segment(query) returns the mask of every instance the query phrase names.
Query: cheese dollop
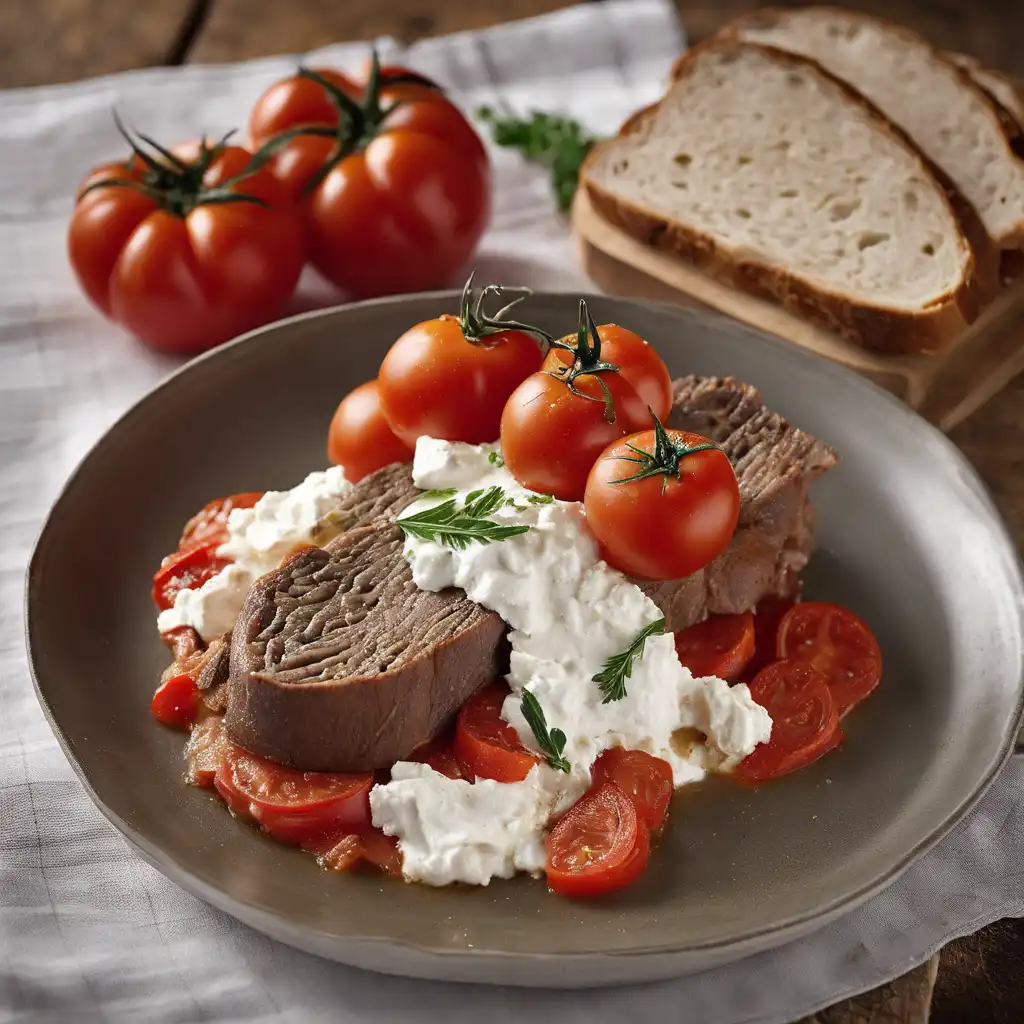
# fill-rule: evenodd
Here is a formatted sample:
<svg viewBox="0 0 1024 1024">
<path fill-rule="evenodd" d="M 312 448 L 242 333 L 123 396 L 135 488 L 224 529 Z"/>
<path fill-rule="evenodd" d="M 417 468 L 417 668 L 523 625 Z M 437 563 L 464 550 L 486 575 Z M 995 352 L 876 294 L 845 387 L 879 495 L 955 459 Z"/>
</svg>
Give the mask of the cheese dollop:
<svg viewBox="0 0 1024 1024">
<path fill-rule="evenodd" d="M 471 445 L 421 437 L 416 448 L 412 477 L 419 488 L 455 488 L 460 504 L 470 491 L 499 485 L 509 501 L 489 518 L 500 524 L 529 526 L 529 531 L 489 544 L 472 543 L 460 549 L 412 536 L 406 537 L 406 553 L 416 585 L 431 592 L 459 586 L 469 598 L 500 615 L 510 625 L 511 662 L 507 680 L 512 692 L 501 712 L 528 748 L 541 752 L 520 708 L 525 687 L 538 699 L 549 728 L 560 728 L 567 736 L 564 754 L 572 766 L 569 774 L 541 765 L 521 783 L 451 780 L 424 765 L 396 764 L 390 783 L 375 786 L 370 797 L 374 824 L 398 838 L 406 877 L 440 886 L 456 880 L 484 885 L 490 876 L 505 877 L 512 869 L 539 870 L 538 853 L 549 821 L 587 790 L 591 766 L 601 752 L 613 746 L 646 751 L 669 762 L 677 786 L 701 781 L 710 770 L 726 771 L 771 735 L 771 719 L 743 684 L 732 687 L 717 677 L 696 678 L 678 662 L 671 634 L 649 636 L 633 665 L 623 698 L 607 702 L 594 678 L 609 658 L 626 650 L 644 628 L 662 617 L 659 608 L 636 584 L 602 560 L 580 503 L 544 499 L 521 487 L 503 466 L 498 445 Z M 402 516 L 414 515 L 444 499 L 437 495 L 420 498 Z"/>
</svg>

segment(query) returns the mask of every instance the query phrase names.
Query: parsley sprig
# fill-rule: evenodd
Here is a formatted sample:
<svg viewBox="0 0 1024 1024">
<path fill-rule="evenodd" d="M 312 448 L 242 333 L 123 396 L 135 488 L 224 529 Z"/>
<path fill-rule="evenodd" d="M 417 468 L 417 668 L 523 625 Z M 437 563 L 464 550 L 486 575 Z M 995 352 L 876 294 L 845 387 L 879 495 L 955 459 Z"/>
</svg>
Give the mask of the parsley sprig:
<svg viewBox="0 0 1024 1024">
<path fill-rule="evenodd" d="M 533 110 L 526 119 L 510 116 L 502 117 L 489 108 L 483 107 L 476 112 L 479 118 L 490 125 L 495 142 L 500 146 L 519 150 L 528 161 L 539 164 L 549 169 L 553 188 L 560 211 L 565 212 L 569 209 L 576 189 L 581 164 L 598 139 L 590 134 L 577 122 L 571 118 Z"/>
<path fill-rule="evenodd" d="M 533 693 L 525 687 L 522 692 L 521 710 L 541 750 L 545 754 L 547 763 L 553 768 L 567 773 L 571 773 L 571 764 L 563 755 L 566 739 L 564 732 L 557 728 L 548 728 L 543 710 Z"/>
<path fill-rule="evenodd" d="M 455 498 L 450 498 L 433 507 L 410 516 L 398 519 L 397 523 L 406 535 L 463 551 L 473 543 L 487 544 L 527 532 L 531 528 L 526 525 L 501 525 L 488 519 L 507 502 L 504 489 L 499 486 L 471 491 L 460 508 Z"/>
<path fill-rule="evenodd" d="M 626 650 L 609 658 L 599 673 L 591 678 L 599 684 L 604 704 L 623 699 L 626 695 L 626 680 L 630 678 L 635 660 L 641 656 L 647 639 L 652 636 L 664 634 L 665 630 L 666 620 L 663 616 L 645 626 Z"/>
</svg>

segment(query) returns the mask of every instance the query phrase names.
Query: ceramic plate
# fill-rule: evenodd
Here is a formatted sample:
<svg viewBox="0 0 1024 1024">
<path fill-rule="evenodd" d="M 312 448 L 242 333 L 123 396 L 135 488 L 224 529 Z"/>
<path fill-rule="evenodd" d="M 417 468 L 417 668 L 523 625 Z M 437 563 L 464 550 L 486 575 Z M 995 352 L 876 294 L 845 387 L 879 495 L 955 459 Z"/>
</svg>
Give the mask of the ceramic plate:
<svg viewBox="0 0 1024 1024">
<path fill-rule="evenodd" d="M 303 949 L 370 969 L 430 978 L 529 985 L 586 986 L 645 980 L 702 969 L 781 944 L 816 929 L 888 884 L 973 805 L 1009 754 L 1020 716 L 1023 588 L 1017 556 L 976 474 L 946 439 L 890 397 L 846 372 L 717 316 L 596 296 L 590 299 L 596 320 L 626 323 L 656 344 L 674 373 L 732 374 L 759 387 L 770 405 L 837 447 L 842 463 L 813 488 L 820 546 L 806 574 L 806 595 L 849 605 L 872 625 L 884 651 L 885 671 L 880 691 L 848 718 L 846 745 L 808 770 L 756 790 L 717 780 L 678 795 L 670 828 L 640 885 L 603 902 L 569 903 L 527 876 L 477 889 L 431 889 L 364 874 L 338 876 L 232 819 L 211 795 L 182 784 L 182 737 L 154 723 L 146 707 L 168 656 L 158 639 L 150 596 L 150 576 L 192 512 L 217 494 L 290 486 L 323 464 L 326 423 L 342 394 L 374 375 L 386 347 L 412 323 L 457 308 L 453 292 L 350 305 L 281 322 L 193 362 L 148 395 L 115 425 L 84 460 L 51 512 L 30 565 L 27 601 L 30 654 L 40 700 L 64 748 L 100 808 L 152 864 L 182 886 L 254 927 Z M 558 335 L 575 328 L 577 296 L 533 296 L 521 314 Z"/>
</svg>

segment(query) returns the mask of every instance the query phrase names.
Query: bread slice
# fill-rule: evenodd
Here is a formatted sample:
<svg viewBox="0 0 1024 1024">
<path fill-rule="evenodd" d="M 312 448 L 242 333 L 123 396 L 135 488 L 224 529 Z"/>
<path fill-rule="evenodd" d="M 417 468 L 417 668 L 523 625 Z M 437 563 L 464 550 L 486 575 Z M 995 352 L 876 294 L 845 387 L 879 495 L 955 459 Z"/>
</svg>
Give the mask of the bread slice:
<svg viewBox="0 0 1024 1024">
<path fill-rule="evenodd" d="M 958 53 L 945 53 L 946 58 L 967 72 L 975 83 L 987 93 L 1012 120 L 1010 126 L 1011 142 L 1018 156 L 1024 155 L 1021 144 L 1024 140 L 1019 138 L 1017 133 L 1024 132 L 1024 99 L 1012 81 L 1004 75 L 985 67 L 974 57 Z"/>
<path fill-rule="evenodd" d="M 913 32 L 872 17 L 826 7 L 760 11 L 732 24 L 725 31 L 741 38 L 808 56 L 853 86 L 908 133 L 926 155 L 946 172 L 975 208 L 993 239 L 1003 248 L 1019 248 L 1024 242 L 1024 164 L 1014 152 L 1014 139 L 1020 132 L 1013 119 L 1001 116 L 1000 104 L 964 70 Z"/>
<path fill-rule="evenodd" d="M 921 154 L 867 102 L 812 61 L 764 46 L 716 38 L 688 52 L 678 63 L 670 90 L 661 102 L 634 115 L 613 139 L 595 147 L 582 167 L 581 182 L 596 210 L 636 237 L 675 252 L 717 277 L 810 318 L 864 346 L 901 353 L 936 350 L 964 329 L 997 288 L 997 256 L 974 213 L 953 189 L 944 189 Z"/>
</svg>

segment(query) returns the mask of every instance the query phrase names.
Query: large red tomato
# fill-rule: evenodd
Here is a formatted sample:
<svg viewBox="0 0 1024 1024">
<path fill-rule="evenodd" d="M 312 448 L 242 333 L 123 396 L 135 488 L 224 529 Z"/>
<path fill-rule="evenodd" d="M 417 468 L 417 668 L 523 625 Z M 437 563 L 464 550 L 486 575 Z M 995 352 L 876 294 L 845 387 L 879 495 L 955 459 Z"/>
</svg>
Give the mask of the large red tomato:
<svg viewBox="0 0 1024 1024">
<path fill-rule="evenodd" d="M 609 444 L 651 425 L 651 414 L 630 383 L 602 355 L 601 340 L 585 302 L 581 301 L 579 326 L 573 362 L 532 374 L 515 390 L 505 406 L 501 420 L 501 445 L 506 467 L 525 488 L 570 501 L 581 501 L 593 462 Z"/>
<path fill-rule="evenodd" d="M 84 292 L 101 311 L 155 349 L 188 354 L 200 352 L 279 316 L 295 287 L 306 256 L 300 215 L 287 189 L 267 170 L 251 166 L 252 154 L 238 146 L 189 142 L 170 151 L 148 149 L 125 133 L 135 153 L 127 162 L 108 164 L 92 171 L 80 187 L 68 234 L 69 259 Z"/>
<path fill-rule="evenodd" d="M 688 576 L 706 565 L 726 548 L 737 525 L 740 503 L 736 474 L 723 450 L 700 435 L 679 431 L 666 431 L 656 420 L 656 427 L 613 443 L 596 459 L 587 481 L 584 502 L 588 523 L 600 543 L 607 562 L 624 573 L 654 579 L 674 579 Z"/>
<path fill-rule="evenodd" d="M 532 334 L 544 337 L 543 332 L 516 322 L 488 316 L 481 309 L 486 296 L 501 289 L 491 286 L 481 290 L 474 305 L 471 276 L 465 287 L 459 316 L 447 314 L 412 326 L 390 348 L 383 361 L 378 376 L 380 405 L 393 433 L 411 448 L 421 435 L 476 444 L 494 441 L 498 437 L 503 409 L 511 393 L 542 364 L 542 352 Z"/>
<path fill-rule="evenodd" d="M 463 115 L 433 83 L 404 69 L 379 68 L 375 58 L 363 82 L 331 69 L 304 70 L 271 86 L 255 104 L 248 127 L 255 147 L 276 139 L 282 146 L 272 159 L 273 170 L 303 205 L 313 262 L 323 275 L 356 298 L 432 288 L 446 283 L 469 263 L 488 220 L 490 203 L 490 169 L 484 145 Z"/>
</svg>

